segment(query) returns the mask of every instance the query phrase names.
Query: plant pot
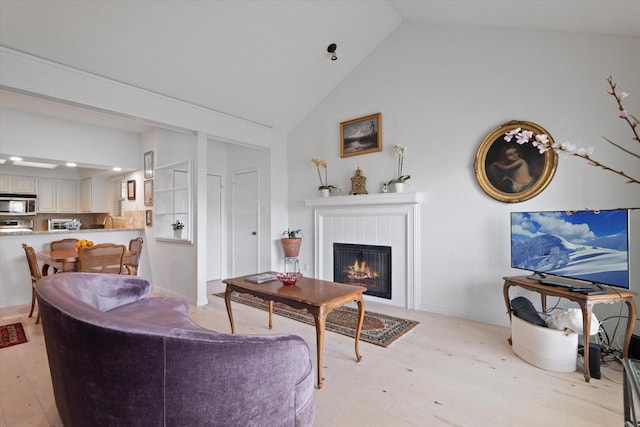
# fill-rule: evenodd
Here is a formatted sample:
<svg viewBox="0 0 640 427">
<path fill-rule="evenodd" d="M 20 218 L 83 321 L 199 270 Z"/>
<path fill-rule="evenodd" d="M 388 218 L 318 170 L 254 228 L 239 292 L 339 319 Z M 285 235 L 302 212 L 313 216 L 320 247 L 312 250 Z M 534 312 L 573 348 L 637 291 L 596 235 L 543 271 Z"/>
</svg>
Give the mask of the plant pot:
<svg viewBox="0 0 640 427">
<path fill-rule="evenodd" d="M 330 190 L 328 189 L 322 189 L 320 190 L 321 194 L 322 195 L 320 196 L 325 198 L 330 196 Z"/>
<path fill-rule="evenodd" d="M 395 184 L 394 182 L 394 192 L 397 193 L 403 193 L 404 191 L 405 184 L 403 183 L 396 182 Z"/>
<path fill-rule="evenodd" d="M 181 239 L 182 237 L 182 229 L 175 229 L 177 230 L 173 230 L 173 234 L 174 238 Z"/>
<path fill-rule="evenodd" d="M 281 238 L 281 242 L 285 256 L 286 257 L 297 257 L 299 253 L 300 246 L 303 238 L 288 239 L 290 238 Z"/>
</svg>

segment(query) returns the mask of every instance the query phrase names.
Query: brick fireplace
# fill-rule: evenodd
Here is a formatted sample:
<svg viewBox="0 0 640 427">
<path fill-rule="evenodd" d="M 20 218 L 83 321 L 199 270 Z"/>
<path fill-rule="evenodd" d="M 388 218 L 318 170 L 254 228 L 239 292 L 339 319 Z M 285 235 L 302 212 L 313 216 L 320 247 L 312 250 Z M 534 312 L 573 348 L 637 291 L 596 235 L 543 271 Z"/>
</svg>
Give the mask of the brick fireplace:
<svg viewBox="0 0 640 427">
<path fill-rule="evenodd" d="M 334 281 L 334 244 L 365 245 L 390 248 L 390 282 L 391 290 L 389 298 L 365 293 L 365 299 L 411 309 L 418 305 L 419 297 L 420 271 L 420 205 L 422 201 L 422 193 L 389 193 L 380 194 L 355 195 L 308 199 L 304 204 L 314 208 L 314 276 L 320 279 Z"/>
</svg>

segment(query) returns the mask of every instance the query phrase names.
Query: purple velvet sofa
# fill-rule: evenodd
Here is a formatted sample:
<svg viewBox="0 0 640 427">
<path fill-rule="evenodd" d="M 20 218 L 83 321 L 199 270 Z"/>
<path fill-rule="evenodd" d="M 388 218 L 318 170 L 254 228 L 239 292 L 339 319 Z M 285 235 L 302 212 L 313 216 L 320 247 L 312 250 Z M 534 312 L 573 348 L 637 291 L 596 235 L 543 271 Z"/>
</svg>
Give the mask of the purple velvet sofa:
<svg viewBox="0 0 640 427">
<path fill-rule="evenodd" d="M 116 426 L 311 426 L 314 418 L 314 377 L 307 343 L 299 337 L 291 335 L 234 335 L 216 332 L 197 326 L 188 318 L 188 306 L 183 300 L 161 297 L 145 297 L 150 289 L 150 282 L 135 276 L 82 273 L 64 273 L 44 277 L 35 284 L 57 408 L 64 427 Z"/>
</svg>

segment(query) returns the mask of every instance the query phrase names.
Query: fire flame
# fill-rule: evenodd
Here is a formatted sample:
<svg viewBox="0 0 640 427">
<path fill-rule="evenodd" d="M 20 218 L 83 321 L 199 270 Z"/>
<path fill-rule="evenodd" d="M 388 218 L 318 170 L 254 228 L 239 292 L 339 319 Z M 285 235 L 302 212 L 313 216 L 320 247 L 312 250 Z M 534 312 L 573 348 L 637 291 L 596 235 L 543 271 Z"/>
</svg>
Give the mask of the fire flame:
<svg viewBox="0 0 640 427">
<path fill-rule="evenodd" d="M 375 278 L 379 277 L 379 273 L 374 271 L 370 270 L 365 260 L 355 260 L 353 264 L 347 267 L 348 278 L 352 280 L 359 280 L 366 279 Z"/>
</svg>

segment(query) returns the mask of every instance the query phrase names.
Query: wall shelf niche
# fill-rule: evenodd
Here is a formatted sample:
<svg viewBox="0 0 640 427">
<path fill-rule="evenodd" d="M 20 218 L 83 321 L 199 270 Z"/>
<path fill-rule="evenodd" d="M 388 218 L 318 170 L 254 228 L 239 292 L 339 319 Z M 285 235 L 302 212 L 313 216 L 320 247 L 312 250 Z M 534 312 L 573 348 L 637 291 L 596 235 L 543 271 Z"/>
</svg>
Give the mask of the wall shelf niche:
<svg viewBox="0 0 640 427">
<path fill-rule="evenodd" d="M 171 164 L 156 167 L 154 174 L 154 206 L 153 210 L 155 235 L 156 240 L 172 242 L 192 243 L 192 223 L 191 219 L 192 205 L 192 181 L 190 161 L 182 161 Z M 176 221 L 180 221 L 185 226 L 179 233 L 173 231 L 172 226 Z"/>
</svg>

